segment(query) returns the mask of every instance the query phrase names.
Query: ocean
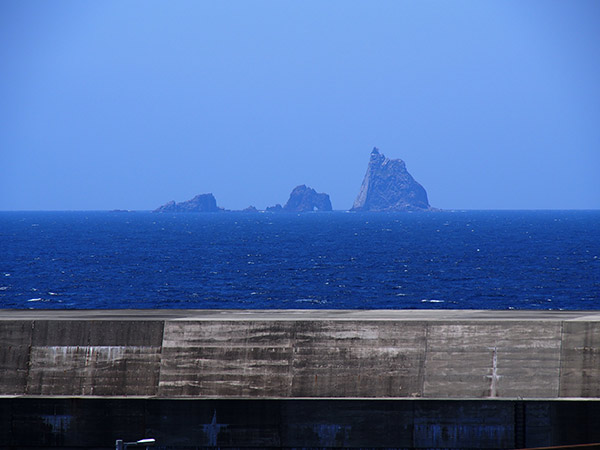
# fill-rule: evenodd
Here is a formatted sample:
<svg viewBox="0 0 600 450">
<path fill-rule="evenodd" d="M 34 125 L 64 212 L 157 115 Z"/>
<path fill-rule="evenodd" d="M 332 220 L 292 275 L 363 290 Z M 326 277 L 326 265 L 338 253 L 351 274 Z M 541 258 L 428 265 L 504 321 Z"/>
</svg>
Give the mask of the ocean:
<svg viewBox="0 0 600 450">
<path fill-rule="evenodd" d="M 517 309 L 572 310 L 600 309 L 600 211 L 446 211 L 425 213 L 350 213 L 346 212 L 287 214 L 230 212 L 215 213 L 159 214 L 148 212 L 0 212 L 0 308 L 23 309 L 217 308 L 270 309 Z"/>
</svg>

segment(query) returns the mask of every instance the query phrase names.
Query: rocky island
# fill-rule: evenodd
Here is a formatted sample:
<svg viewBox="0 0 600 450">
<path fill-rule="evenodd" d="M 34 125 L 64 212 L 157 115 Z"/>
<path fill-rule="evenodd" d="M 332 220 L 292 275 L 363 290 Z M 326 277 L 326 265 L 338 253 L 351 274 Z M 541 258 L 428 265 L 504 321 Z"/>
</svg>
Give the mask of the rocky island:
<svg viewBox="0 0 600 450">
<path fill-rule="evenodd" d="M 351 211 L 424 211 L 431 210 L 425 189 L 408 173 L 405 163 L 400 159 L 388 159 L 375 147 L 371 153 L 369 164 L 359 192 Z"/>
<path fill-rule="evenodd" d="M 278 204 L 274 206 L 266 208 L 266 212 L 293 212 L 297 213 L 301 212 L 320 211 L 332 211 L 332 205 L 328 194 L 322 193 L 318 193 L 313 189 L 304 185 L 300 185 L 293 189 L 285 206 Z M 215 212 L 226 211 L 218 206 L 216 200 L 212 193 L 198 195 L 190 200 L 178 203 L 171 201 L 161 206 L 153 211 L 159 213 Z M 241 212 L 251 213 L 260 212 L 254 206 L 250 206 Z"/>
<path fill-rule="evenodd" d="M 426 191 L 409 173 L 404 162 L 400 159 L 387 159 L 375 146 L 371 153 L 369 163 L 358 195 L 350 211 L 433 211 L 437 209 L 430 207 Z M 319 211 L 332 211 L 332 205 L 329 195 L 325 193 L 318 193 L 312 188 L 305 185 L 299 185 L 293 189 L 285 206 L 278 204 L 266 208 L 266 212 L 281 213 L 289 212 L 296 213 Z M 154 212 L 167 212 L 171 213 L 190 212 L 217 212 L 226 210 L 217 206 L 216 200 L 212 193 L 198 195 L 190 200 L 178 203 L 171 201 L 157 208 Z M 252 213 L 260 212 L 255 206 L 250 206 L 241 212 Z"/>
<path fill-rule="evenodd" d="M 218 212 L 223 210 L 217 206 L 216 200 L 212 193 L 208 193 L 206 194 L 201 194 L 196 196 L 190 200 L 177 203 L 175 201 L 171 201 L 161 206 L 152 212 L 164 213 L 163 212 L 173 213 L 188 212 Z"/>
<path fill-rule="evenodd" d="M 279 204 L 267 208 L 266 211 L 271 212 L 301 212 L 322 211 L 332 211 L 332 206 L 329 195 L 325 193 L 318 193 L 312 188 L 308 187 L 305 185 L 299 185 L 293 189 L 287 202 L 283 207 Z"/>
</svg>

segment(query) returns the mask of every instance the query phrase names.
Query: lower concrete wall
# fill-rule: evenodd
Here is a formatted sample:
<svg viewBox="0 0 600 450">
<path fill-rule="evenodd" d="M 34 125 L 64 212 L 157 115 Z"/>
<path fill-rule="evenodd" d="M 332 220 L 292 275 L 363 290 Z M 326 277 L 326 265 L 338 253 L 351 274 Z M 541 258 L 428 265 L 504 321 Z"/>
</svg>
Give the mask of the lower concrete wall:
<svg viewBox="0 0 600 450">
<path fill-rule="evenodd" d="M 505 449 L 600 442 L 600 314 L 589 312 L 503 312 L 333 311 L 326 312 L 178 311 L 90 311 L 44 312 L 0 311 L 0 449 L 110 449 L 117 439 L 132 440 L 153 436 L 161 449 L 249 448 Z"/>
<path fill-rule="evenodd" d="M 600 415 L 600 401 L 537 401 L 523 402 L 492 400 L 465 401 L 441 400 L 212 400 L 103 399 L 0 398 L 0 449 L 112 449 L 116 439 L 135 440 L 145 437 L 155 437 L 158 449 L 235 448 L 356 448 L 429 449 L 504 449 L 600 442 L 598 419 Z"/>
<path fill-rule="evenodd" d="M 124 321 L 46 320 L 16 321 L 0 320 L 0 395 L 54 395 L 75 396 L 156 395 L 158 383 L 164 321 Z"/>
<path fill-rule="evenodd" d="M 561 360 L 561 378 L 559 397 L 577 397 L 596 398 L 600 397 L 600 322 L 586 321 L 578 321 L 574 322 L 565 322 L 563 328 Z"/>
<path fill-rule="evenodd" d="M 600 317 L 563 320 L 561 315 L 522 320 L 517 315 L 482 319 L 463 314 L 451 320 L 435 317 L 414 320 L 409 315 L 390 312 L 388 318 L 369 320 L 306 319 L 310 313 L 293 320 L 276 320 L 248 313 L 230 320 L 237 313 L 225 313 L 215 320 L 211 317 L 141 320 L 131 313 L 125 317 L 116 312 L 112 319 L 63 318 L 36 319 L 33 311 L 30 320 L 0 318 L 0 395 L 51 396 L 141 396 L 165 398 L 305 398 L 324 397 L 347 398 L 504 398 L 543 399 L 600 397 Z"/>
</svg>

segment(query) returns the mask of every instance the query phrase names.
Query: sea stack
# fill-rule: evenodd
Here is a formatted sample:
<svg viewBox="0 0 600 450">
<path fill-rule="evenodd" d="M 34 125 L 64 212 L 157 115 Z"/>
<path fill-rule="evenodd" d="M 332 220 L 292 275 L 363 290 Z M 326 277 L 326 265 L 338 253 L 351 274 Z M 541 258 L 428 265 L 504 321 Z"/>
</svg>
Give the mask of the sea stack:
<svg viewBox="0 0 600 450">
<path fill-rule="evenodd" d="M 375 147 L 371 153 L 369 164 L 359 193 L 355 201 L 351 211 L 423 211 L 430 210 L 426 191 L 407 171 L 405 163 L 400 159 L 388 159 Z"/>
<path fill-rule="evenodd" d="M 266 211 L 271 212 L 293 212 L 298 213 L 302 212 L 323 211 L 332 211 L 332 206 L 329 195 L 325 193 L 318 193 L 312 188 L 308 187 L 305 185 L 299 185 L 293 189 L 287 202 L 283 207 L 279 204 L 271 207 L 267 207 Z"/>
<path fill-rule="evenodd" d="M 305 185 L 299 185 L 293 189 L 287 202 L 283 208 L 284 211 L 293 212 L 304 212 L 317 210 L 318 211 L 332 211 L 332 206 L 329 195 L 325 193 L 318 193 L 312 188 L 308 187 Z"/>
<path fill-rule="evenodd" d="M 192 199 L 187 201 L 176 203 L 175 201 L 171 201 L 161 206 L 152 212 L 160 212 L 158 213 L 166 212 L 170 213 L 193 212 L 218 212 L 223 210 L 217 206 L 216 200 L 212 193 L 208 193 L 206 194 L 201 194 L 196 196 Z"/>
</svg>

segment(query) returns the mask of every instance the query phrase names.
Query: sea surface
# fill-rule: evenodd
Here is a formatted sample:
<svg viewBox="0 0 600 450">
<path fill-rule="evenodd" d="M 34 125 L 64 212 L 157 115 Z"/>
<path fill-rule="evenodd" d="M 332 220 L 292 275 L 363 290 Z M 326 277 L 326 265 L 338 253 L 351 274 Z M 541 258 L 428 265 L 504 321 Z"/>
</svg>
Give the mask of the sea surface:
<svg viewBox="0 0 600 450">
<path fill-rule="evenodd" d="M 349 213 L 345 212 L 294 214 L 250 213 L 159 214 L 148 212 L 0 212 L 0 308 L 34 309 L 205 308 L 299 309 L 308 308 L 341 309 L 555 309 L 575 310 L 600 309 L 600 211 L 456 211 L 428 213 Z"/>
</svg>

